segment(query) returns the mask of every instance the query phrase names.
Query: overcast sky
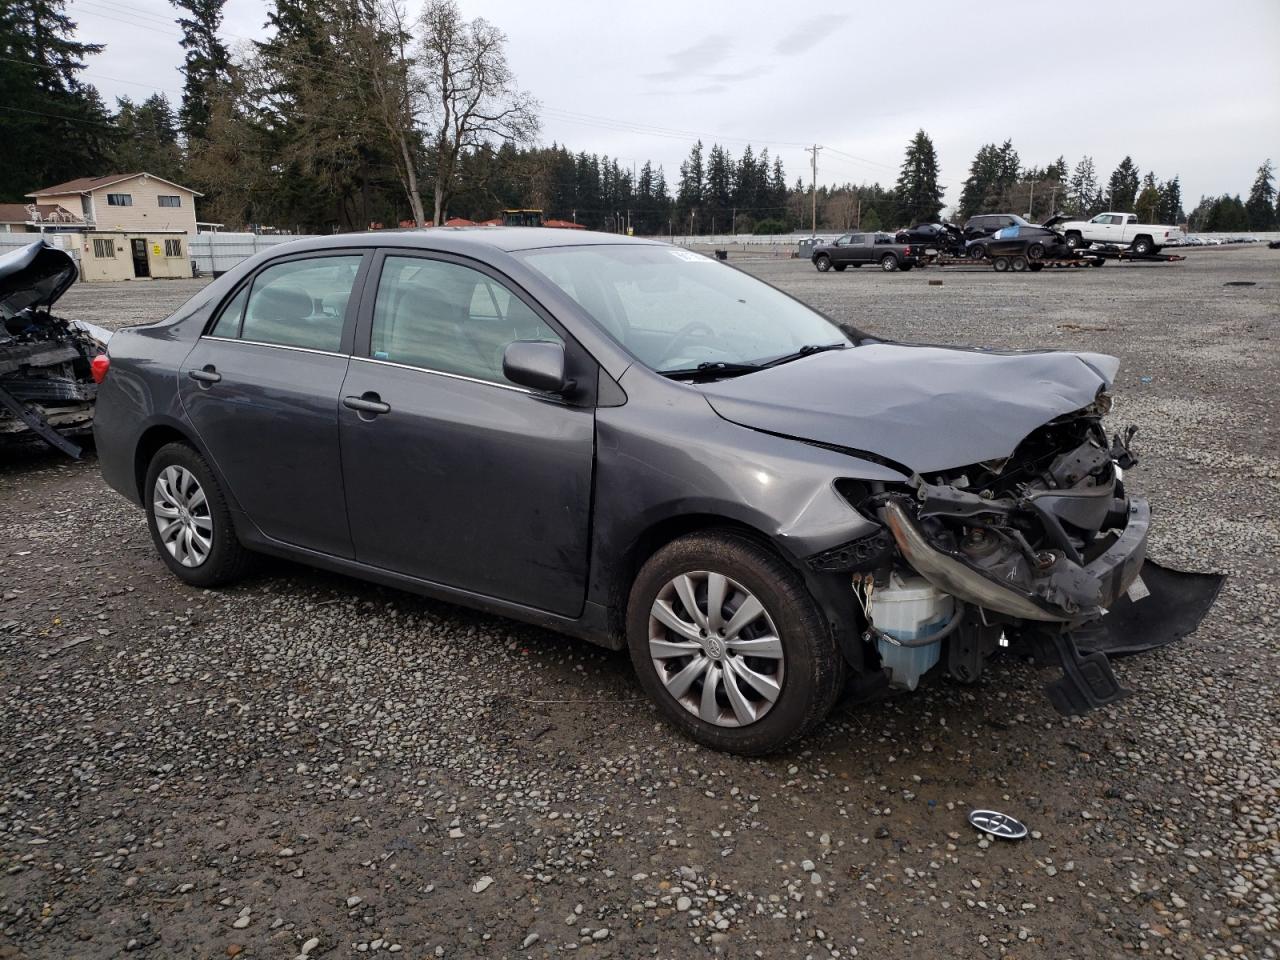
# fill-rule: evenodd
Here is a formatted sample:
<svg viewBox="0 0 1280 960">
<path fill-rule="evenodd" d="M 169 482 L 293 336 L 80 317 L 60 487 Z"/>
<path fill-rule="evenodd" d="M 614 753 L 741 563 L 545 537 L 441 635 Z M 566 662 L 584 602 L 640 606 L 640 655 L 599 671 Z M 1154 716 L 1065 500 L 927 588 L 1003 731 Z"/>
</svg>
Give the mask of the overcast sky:
<svg viewBox="0 0 1280 960">
<path fill-rule="evenodd" d="M 725 144 L 737 156 L 748 142 L 783 157 L 789 181 L 810 174 L 805 144 L 820 143 L 818 182 L 894 182 L 907 140 L 922 126 L 937 146 L 948 203 L 954 203 L 974 153 L 982 144 L 1012 138 L 1024 164 L 1043 165 L 1063 154 L 1071 166 L 1085 153 L 1093 157 L 1103 181 L 1125 154 L 1163 180 L 1179 174 L 1188 210 L 1201 194 L 1247 193 L 1260 163 L 1268 156 L 1280 165 L 1280 0 L 1162 0 L 1158 4 L 1069 2 L 1055 5 L 1019 2 L 894 4 L 840 3 L 800 5 L 758 0 L 694 3 L 683 0 L 460 0 L 465 15 L 486 17 L 509 35 L 509 58 L 521 84 L 544 104 L 542 140 L 620 158 L 623 164 L 662 163 L 671 187 L 694 139 Z M 181 54 L 173 8 L 164 0 L 69 0 L 83 39 L 107 44 L 86 73 L 108 99 L 163 91 L 179 103 Z M 231 46 L 262 38 L 268 0 L 227 0 L 223 35 Z"/>
</svg>

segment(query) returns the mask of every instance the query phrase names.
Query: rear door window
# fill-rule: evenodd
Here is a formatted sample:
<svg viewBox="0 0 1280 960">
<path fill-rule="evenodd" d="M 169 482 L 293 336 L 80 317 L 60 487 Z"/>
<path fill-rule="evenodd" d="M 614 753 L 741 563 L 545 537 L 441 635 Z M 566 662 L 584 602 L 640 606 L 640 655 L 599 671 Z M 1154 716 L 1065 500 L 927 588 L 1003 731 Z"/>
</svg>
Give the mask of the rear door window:
<svg viewBox="0 0 1280 960">
<path fill-rule="evenodd" d="M 333 352 L 340 351 L 347 308 L 362 259 L 359 254 L 288 260 L 265 268 L 254 278 L 242 320 L 240 337 L 247 341 Z"/>
</svg>

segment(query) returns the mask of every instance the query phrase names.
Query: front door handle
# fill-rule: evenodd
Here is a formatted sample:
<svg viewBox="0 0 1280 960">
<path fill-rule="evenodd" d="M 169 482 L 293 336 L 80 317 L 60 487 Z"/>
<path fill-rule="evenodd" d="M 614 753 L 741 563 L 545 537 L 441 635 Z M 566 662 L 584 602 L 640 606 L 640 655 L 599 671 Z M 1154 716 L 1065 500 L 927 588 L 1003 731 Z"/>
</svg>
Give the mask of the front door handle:
<svg viewBox="0 0 1280 960">
<path fill-rule="evenodd" d="M 189 371 L 189 376 L 193 379 L 202 383 L 210 384 L 219 382 L 222 378 L 213 365 L 206 365 L 203 369 L 193 369 Z"/>
<path fill-rule="evenodd" d="M 379 415 L 390 413 L 391 409 L 390 405 L 382 401 L 376 392 L 367 392 L 360 397 L 349 396 L 343 397 L 343 405 L 362 414 Z"/>
</svg>

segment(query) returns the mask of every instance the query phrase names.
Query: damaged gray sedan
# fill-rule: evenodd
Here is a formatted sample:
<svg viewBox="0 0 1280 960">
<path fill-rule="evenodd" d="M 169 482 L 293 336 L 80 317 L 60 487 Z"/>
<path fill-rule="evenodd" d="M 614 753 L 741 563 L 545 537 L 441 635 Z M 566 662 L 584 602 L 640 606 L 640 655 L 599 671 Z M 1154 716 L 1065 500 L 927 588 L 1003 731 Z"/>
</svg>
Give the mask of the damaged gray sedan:
<svg viewBox="0 0 1280 960">
<path fill-rule="evenodd" d="M 104 478 L 145 510 L 160 560 L 195 587 L 220 587 L 245 573 L 254 553 L 272 554 L 509 616 L 629 652 L 640 682 L 666 718 L 704 744 L 749 755 L 779 749 L 819 723 L 847 686 L 861 696 L 914 687 L 931 671 L 971 684 L 1003 647 L 1062 668 L 1046 691 L 1057 710 L 1074 714 L 1123 697 L 1107 654 L 1147 649 L 1191 632 L 1212 602 L 1219 581 L 1165 570 L 1145 559 L 1151 508 L 1126 490 L 1122 473 L 1136 465 L 1131 429 L 1110 438 L 1103 426 L 1118 361 L 1093 353 L 995 351 L 892 343 L 838 324 L 763 282 L 705 257 L 656 242 L 542 229 L 490 228 L 322 238 L 277 246 L 217 280 L 166 321 L 116 334 L 94 424 Z"/>
<path fill-rule="evenodd" d="M 98 378 L 104 368 L 104 355 L 110 332 L 82 321 L 62 319 L 50 312 L 53 305 L 75 281 L 78 269 L 71 255 L 40 240 L 0 257 L 0 440 L 37 438 L 75 458 L 82 452 L 75 438 L 91 430 Z"/>
</svg>

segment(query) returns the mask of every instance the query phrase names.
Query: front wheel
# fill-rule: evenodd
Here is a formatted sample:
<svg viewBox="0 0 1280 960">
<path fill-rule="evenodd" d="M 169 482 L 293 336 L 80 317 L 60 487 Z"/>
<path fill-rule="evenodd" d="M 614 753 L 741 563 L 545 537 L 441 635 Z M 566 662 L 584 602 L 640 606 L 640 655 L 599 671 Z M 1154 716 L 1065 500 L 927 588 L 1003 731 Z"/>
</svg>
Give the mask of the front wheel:
<svg viewBox="0 0 1280 960">
<path fill-rule="evenodd" d="M 1041 260 L 1045 255 L 1046 249 L 1043 244 L 1036 242 L 1028 246 L 1027 251 L 1027 257 L 1031 260 Z"/>
<path fill-rule="evenodd" d="M 888 272 L 892 272 L 898 270 L 898 260 L 893 254 L 887 254 L 880 260 L 880 264 L 883 271 Z"/>
<path fill-rule="evenodd" d="M 970 259 L 979 260 L 986 258 L 986 251 L 984 247 L 980 245 L 976 245 L 969 248 L 968 255 Z"/>
<path fill-rule="evenodd" d="M 844 686 L 845 665 L 817 604 L 797 573 L 765 546 L 736 532 L 723 531 L 692 534 L 668 544 L 645 563 L 635 580 L 628 603 L 627 636 L 630 655 L 642 687 L 669 721 L 703 745 L 745 755 L 758 755 L 781 749 L 817 725 L 826 716 Z"/>
<path fill-rule="evenodd" d="M 826 272 L 830 270 L 832 266 L 832 263 L 830 257 L 824 254 L 825 255 L 819 255 L 814 261 L 816 267 L 819 272 Z"/>
<path fill-rule="evenodd" d="M 1081 234 L 1077 232 L 1068 232 L 1065 237 L 1066 244 L 1073 250 L 1084 246 L 1083 238 Z"/>
<path fill-rule="evenodd" d="M 145 479 L 144 498 L 149 528 L 158 553 L 171 572 L 190 585 L 208 588 L 229 584 L 242 577 L 251 565 L 252 555 L 238 542 L 226 500 L 205 460 L 193 448 L 181 443 L 172 443 L 164 446 L 153 456 Z"/>
</svg>

